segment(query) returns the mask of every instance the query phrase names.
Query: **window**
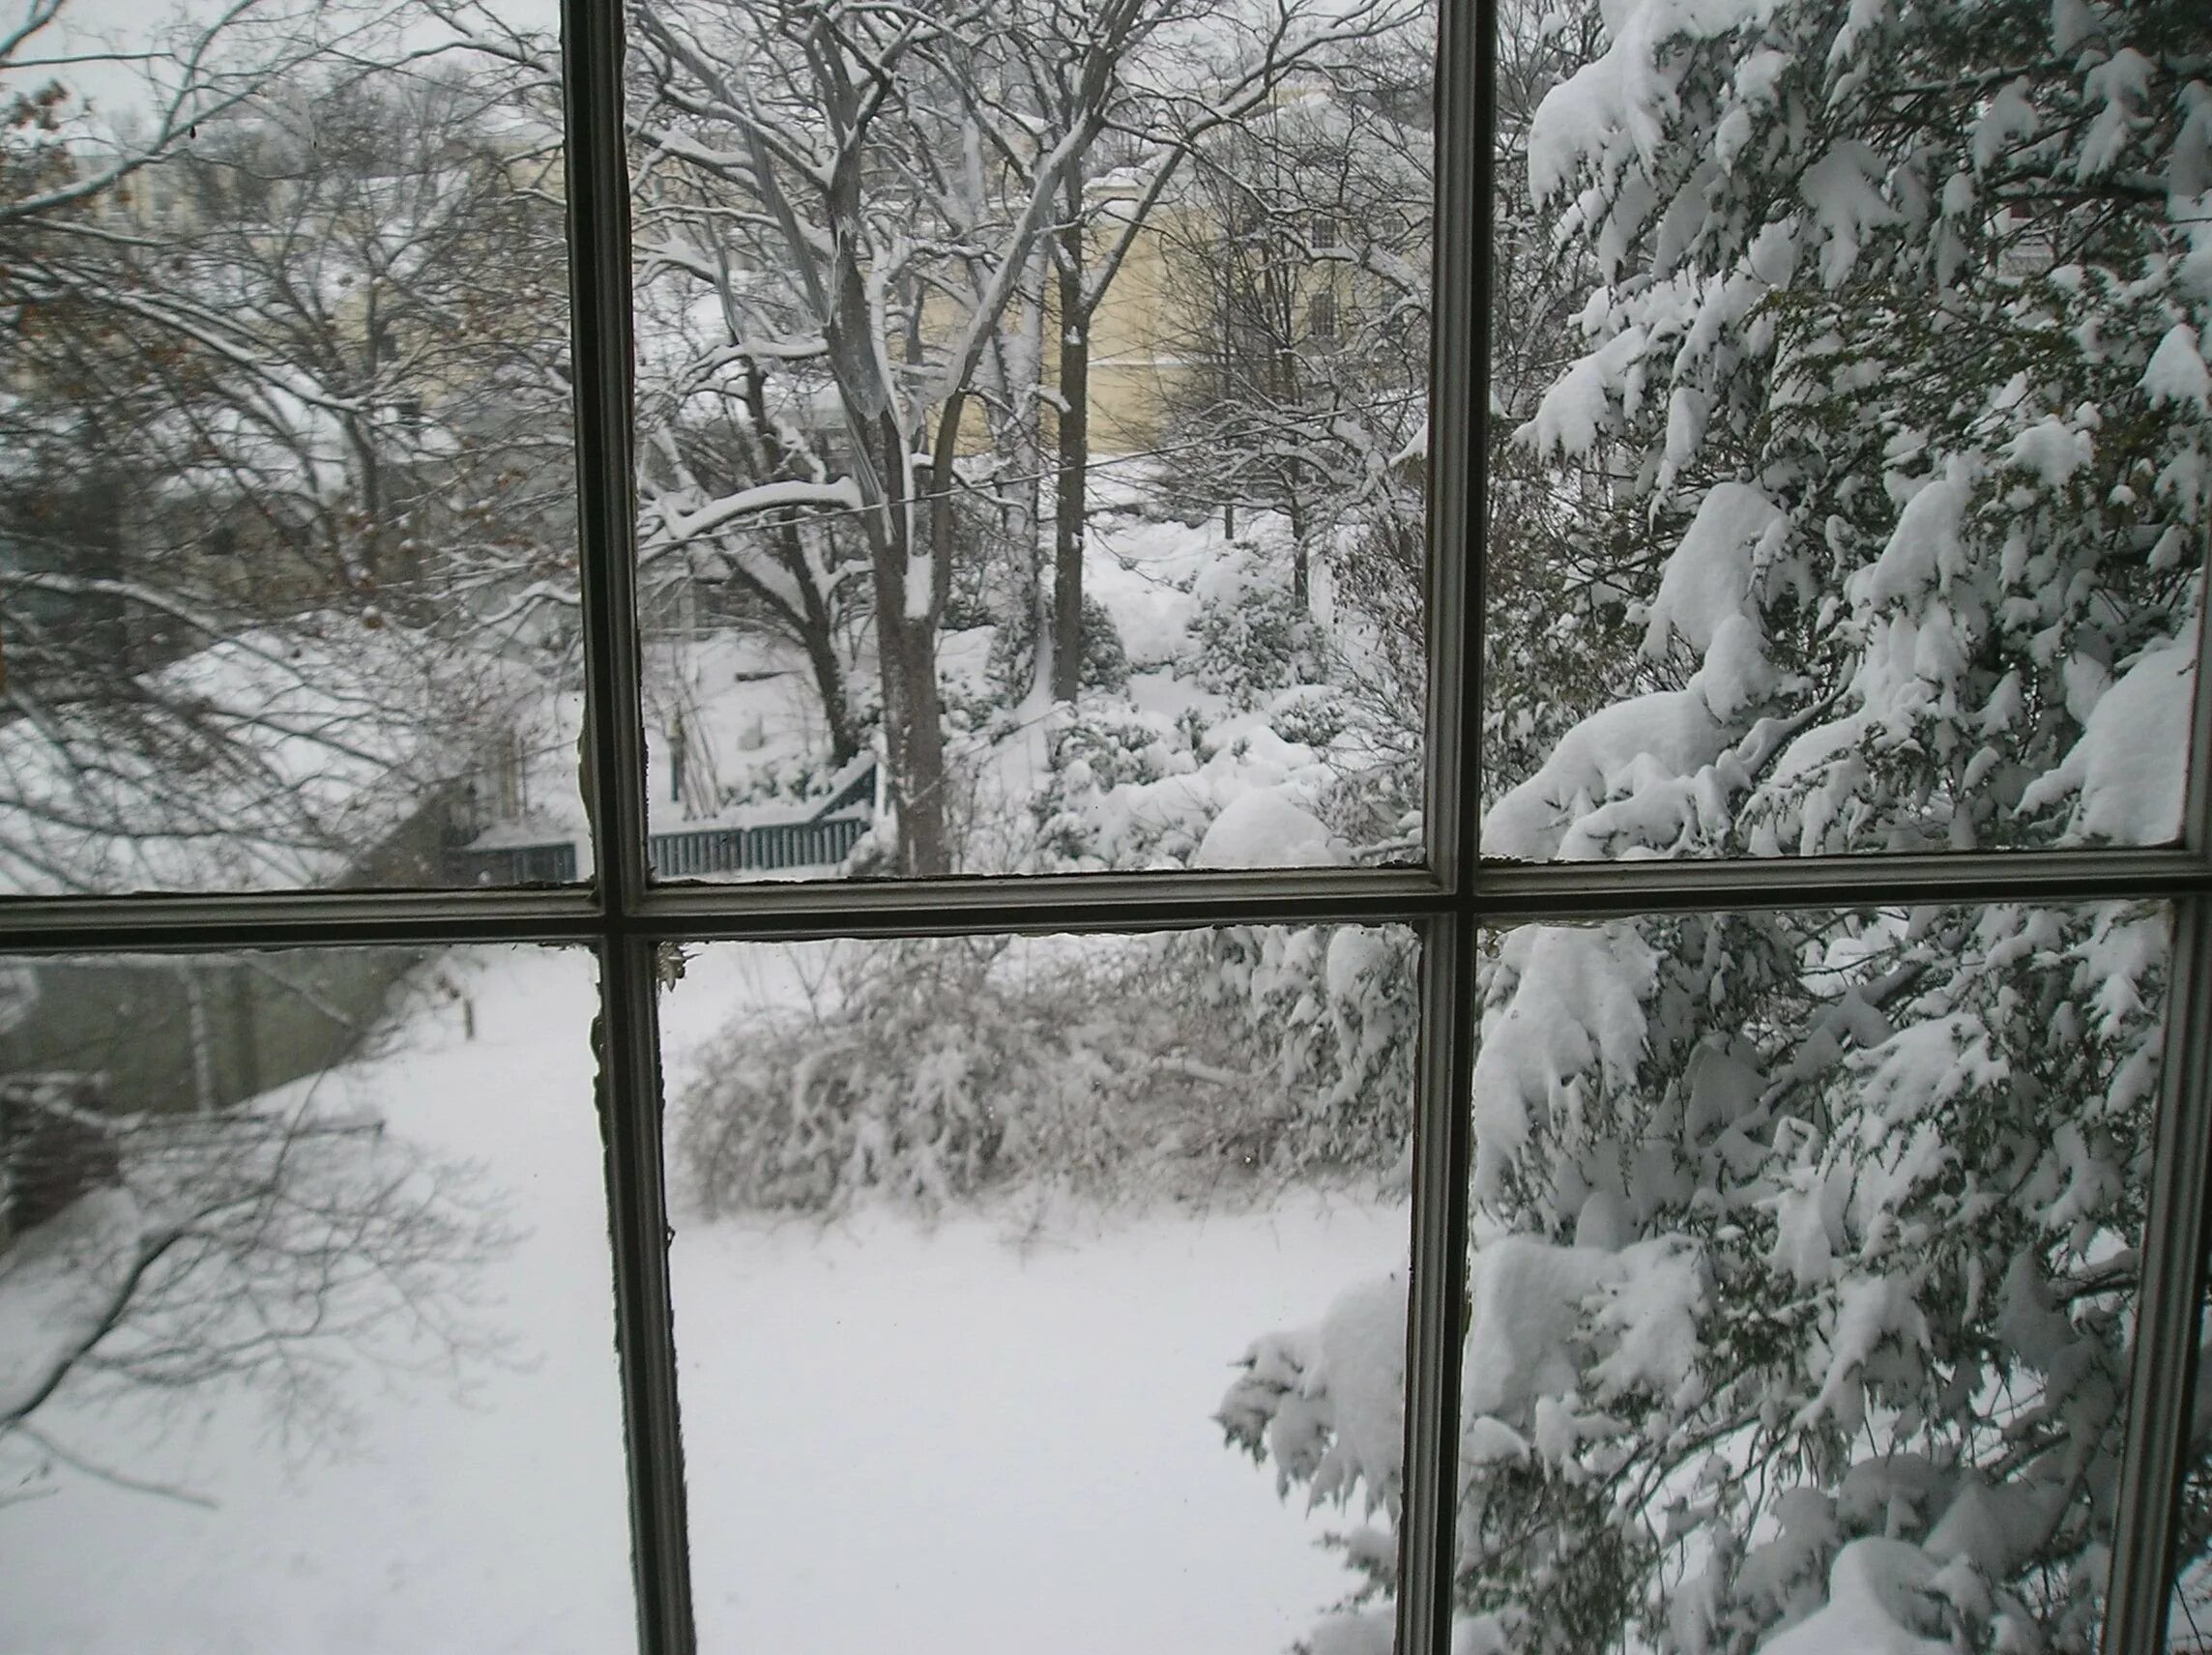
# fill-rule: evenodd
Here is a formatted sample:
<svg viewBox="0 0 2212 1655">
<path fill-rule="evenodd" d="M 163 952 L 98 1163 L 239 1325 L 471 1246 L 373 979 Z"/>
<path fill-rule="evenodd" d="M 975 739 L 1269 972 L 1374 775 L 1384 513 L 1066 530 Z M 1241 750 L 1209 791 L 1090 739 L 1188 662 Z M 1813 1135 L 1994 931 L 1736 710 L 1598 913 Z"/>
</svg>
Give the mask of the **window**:
<svg viewBox="0 0 2212 1655">
<path fill-rule="evenodd" d="M 1307 332 L 1310 338 L 1330 342 L 1338 336 L 1337 298 L 1333 292 L 1324 289 L 1312 294 L 1307 303 Z"/>
<path fill-rule="evenodd" d="M 66 77 L 0 132 L 0 290 L 22 325 L 0 416 L 9 705 L 0 726 L 0 1582 L 48 1643 L 141 1645 L 174 1615 L 235 1642 L 234 1598 L 292 1648 L 331 1626 L 668 1654 L 831 1640 L 1029 1647 L 1158 1585 L 1113 1570 L 1190 1493 L 1114 1433 L 1156 1420 L 1091 1358 L 1148 1351 L 1283 1489 L 1344 1504 L 1324 1569 L 1273 1568 L 1306 1535 L 1212 1506 L 1169 1621 L 1124 1625 L 1123 1646 L 1257 1637 L 1233 1599 L 1291 1593 L 1279 1638 L 1353 1652 L 1897 1644 L 2195 1649 L 2212 1552 L 2198 1374 L 2212 1154 L 2212 676 L 2198 670 L 2212 390 L 2193 43 L 2117 13 L 2037 13 L 2015 75 L 1961 74 L 1983 34 L 1826 3 L 1667 38 L 1617 9 L 1216 7 L 1208 55 L 1179 50 L 1182 9 L 1059 42 L 1060 65 L 869 8 L 807 0 L 816 32 L 747 34 L 742 8 L 570 0 L 561 40 L 495 7 L 461 39 L 323 18 L 158 45 L 154 77 L 219 72 L 109 125 Z M 318 1507 L 292 1505 L 262 1417 L 342 1432 L 361 1349 L 383 1374 L 530 1374 L 529 1403 L 443 1415 Z M 1262 237 L 1198 260 L 1305 167 L 1359 199 L 1360 304 L 1301 292 Z M 218 1382 L 208 1430 L 237 1475 L 218 1511 L 130 1401 Z M 1165 390 L 1118 377 L 1117 352 L 1177 321 L 1217 333 Z M 1151 1205 L 1118 1275 L 1066 1242 L 1065 1211 L 1113 1226 L 1136 1168 Z M 1279 340 L 1305 307 L 1329 362 L 1225 349 L 1234 308 Z M 1057 155 L 1035 215 L 972 212 L 974 189 Z M 1115 74 L 1050 73 L 1118 53 L 1167 80 L 1093 108 Z M 865 1249 L 901 1199 L 938 1216 L 925 1246 Z M 1137 158 L 1084 177 L 1066 134 L 1111 129 Z M 211 573 L 163 555 L 218 520 L 233 540 Z M 1066 1545 L 1038 1516 L 1080 1496 L 1113 1515 Z M 1084 420 L 1113 405 L 1139 451 L 1092 453 Z M 1227 1300 L 1263 1252 L 1299 1292 Z M 405 1523 L 362 1517 L 371 1486 L 405 1490 Z M 68 29 L 0 68 L 68 66 Z M 812 164 L 833 121 L 853 176 Z"/>
</svg>

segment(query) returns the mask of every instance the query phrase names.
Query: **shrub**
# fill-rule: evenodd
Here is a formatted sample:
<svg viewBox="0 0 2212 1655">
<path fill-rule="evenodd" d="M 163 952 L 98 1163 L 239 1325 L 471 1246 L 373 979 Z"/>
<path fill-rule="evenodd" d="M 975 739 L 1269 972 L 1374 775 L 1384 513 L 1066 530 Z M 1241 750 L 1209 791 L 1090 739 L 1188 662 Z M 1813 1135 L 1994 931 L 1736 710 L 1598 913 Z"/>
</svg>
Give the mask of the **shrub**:
<svg viewBox="0 0 2212 1655">
<path fill-rule="evenodd" d="M 1262 706 L 1275 691 L 1319 679 L 1316 628 L 1285 579 L 1257 550 L 1246 545 L 1237 556 L 1211 570 L 1200 584 L 1187 630 L 1190 642 L 1190 675 L 1203 688 L 1226 696 L 1241 711 Z"/>
<path fill-rule="evenodd" d="M 1065 943 L 949 938 L 857 946 L 832 976 L 830 1010 L 755 1019 L 730 1029 L 678 1106 L 678 1155 L 703 1210 L 837 1211 L 871 1191 L 933 1210 L 1018 1182 L 1053 1182 L 1095 1197 L 1190 1197 L 1285 1171 L 1386 1167 L 1401 1151 L 1403 1101 L 1392 1064 L 1368 1052 L 1357 1067 L 1389 1093 L 1378 1118 L 1346 1067 L 1290 1060 L 1260 1023 L 1282 1012 L 1284 980 L 1272 965 L 1173 941 L 1086 942 L 1078 958 Z M 1376 1039 L 1397 1035 L 1355 1019 L 1351 1028 Z M 1386 1118 L 1385 1138 L 1366 1144 L 1360 1136 Z M 1305 949 L 1299 958 L 1319 970 L 1324 956 Z"/>
</svg>

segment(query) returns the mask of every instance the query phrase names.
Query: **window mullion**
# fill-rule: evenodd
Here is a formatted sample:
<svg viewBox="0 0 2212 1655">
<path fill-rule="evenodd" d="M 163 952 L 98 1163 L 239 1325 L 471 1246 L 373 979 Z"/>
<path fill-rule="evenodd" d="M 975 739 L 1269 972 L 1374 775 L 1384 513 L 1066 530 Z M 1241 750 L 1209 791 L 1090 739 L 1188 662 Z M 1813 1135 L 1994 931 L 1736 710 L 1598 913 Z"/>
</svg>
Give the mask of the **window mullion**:
<svg viewBox="0 0 2212 1655">
<path fill-rule="evenodd" d="M 2150 1655 L 2164 1647 L 2174 1582 L 2177 1505 L 2188 1464 L 2199 1359 L 2207 1245 L 2212 1245 L 2212 893 L 2178 904 L 2168 984 L 2157 1143 L 2142 1243 L 2127 1441 L 2116 1512 L 2112 1572 L 2103 1645 L 2109 1655 Z M 2200 862 L 2212 857 L 2212 783 L 2204 765 L 2212 750 L 2212 672 L 2206 669 L 2212 619 L 2200 612 L 2184 814 L 2184 844 Z M 2211 548 L 2200 579 L 2212 578 Z"/>
<path fill-rule="evenodd" d="M 1478 848 L 1487 429 L 1492 320 L 1490 227 L 1494 218 L 1495 6 L 1486 0 L 1441 0 L 1434 129 L 1434 230 L 1428 472 L 1429 665 L 1426 827 L 1430 859 L 1447 889 L 1459 890 L 1474 876 Z"/>
<path fill-rule="evenodd" d="M 607 915 L 618 927 L 635 907 L 647 885 L 646 759 L 635 588 L 635 492 L 632 424 L 632 338 L 627 172 L 622 85 L 624 36 L 620 0 L 563 0 L 564 88 L 568 126 L 566 150 L 576 429 L 577 501 L 586 711 L 580 782 L 591 825 L 596 882 Z"/>
<path fill-rule="evenodd" d="M 1463 910 L 1421 927 L 1421 1024 L 1412 1150 L 1412 1255 L 1408 1293 L 1408 1344 L 1397 1655 L 1446 1655 L 1451 1646 L 1456 1552 L 1455 1520 L 1458 1483 L 1460 1391 L 1468 1264 L 1470 1127 L 1468 1108 L 1475 1045 L 1471 978 L 1477 938 L 1472 913 Z"/>
<path fill-rule="evenodd" d="M 655 942 L 628 927 L 648 886 L 645 755 L 636 602 L 628 188 L 622 90 L 624 29 L 620 0 L 562 0 L 564 93 L 576 422 L 577 498 L 586 684 L 582 790 L 589 812 L 601 919 L 597 1093 L 604 1148 L 641 1655 L 692 1655 L 696 1640 L 692 1611 L 668 1254 Z"/>
<path fill-rule="evenodd" d="M 696 1646 L 690 1589 L 689 1553 L 668 1255 L 671 1234 L 665 1190 L 655 943 L 643 938 L 611 938 L 599 948 L 601 1014 L 596 1033 L 601 1134 L 605 1154 L 609 1223 L 615 1260 L 615 1312 L 627 1451 L 640 1655 L 690 1655 Z"/>
<path fill-rule="evenodd" d="M 2103 1645 L 2106 1655 L 2152 1655 L 2162 1647 L 2170 1590 L 2176 1499 L 2185 1466 L 2197 1344 L 2208 1165 L 2212 1163 L 2212 900 L 2198 898 L 2179 907 L 2169 986 L 2157 1134 L 2137 1305 L 2128 1431 L 2115 1523 L 2112 1570 Z"/>
</svg>

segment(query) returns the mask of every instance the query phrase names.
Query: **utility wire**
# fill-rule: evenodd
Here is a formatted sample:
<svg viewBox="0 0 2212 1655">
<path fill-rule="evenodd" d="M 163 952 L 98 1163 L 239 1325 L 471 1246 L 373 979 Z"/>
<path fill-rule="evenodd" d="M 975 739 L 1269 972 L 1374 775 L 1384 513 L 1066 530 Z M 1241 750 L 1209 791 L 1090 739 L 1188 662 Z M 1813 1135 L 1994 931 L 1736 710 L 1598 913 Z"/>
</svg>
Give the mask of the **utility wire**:
<svg viewBox="0 0 2212 1655">
<path fill-rule="evenodd" d="M 1175 444 L 1161 445 L 1084 462 L 1083 466 L 1055 466 L 1029 473 L 991 477 L 988 480 L 914 495 L 903 504 L 917 506 L 943 499 L 985 492 L 988 484 L 1004 484 L 1052 479 L 1080 469 L 1091 473 L 1217 445 L 1217 438 L 1201 438 Z M 1426 392 L 1322 410 L 1277 421 L 1278 425 L 1296 428 L 1325 423 L 1345 416 L 1372 413 L 1426 401 Z M 757 517 L 733 519 L 709 534 L 736 524 L 776 526 L 814 523 L 833 518 L 872 514 L 885 508 L 882 505 L 807 509 L 789 517 L 773 517 L 776 508 L 766 508 Z"/>
</svg>

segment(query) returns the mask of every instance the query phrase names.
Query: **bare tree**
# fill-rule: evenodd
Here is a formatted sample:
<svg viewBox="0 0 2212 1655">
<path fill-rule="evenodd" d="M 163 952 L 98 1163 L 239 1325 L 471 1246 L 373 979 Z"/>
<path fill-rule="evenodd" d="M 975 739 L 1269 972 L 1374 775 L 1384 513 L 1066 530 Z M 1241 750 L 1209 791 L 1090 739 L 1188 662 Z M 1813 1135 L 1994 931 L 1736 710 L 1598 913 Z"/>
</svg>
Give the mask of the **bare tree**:
<svg viewBox="0 0 2212 1655">
<path fill-rule="evenodd" d="M 313 1444 L 335 1437 L 348 1421 L 339 1377 L 364 1359 L 439 1370 L 497 1356 L 502 1337 L 482 1317 L 475 1277 L 512 1234 L 467 1168 L 439 1161 L 386 1135 L 379 1121 L 333 1109 L 310 1096 L 281 1110 L 251 1104 L 215 1112 L 115 1113 L 98 1077 L 20 1075 L 0 1080 L 0 1297 L 36 1337 L 13 1343 L 0 1381 L 0 1502 L 33 1495 L 63 1467 L 149 1493 L 185 1493 L 141 1480 L 100 1440 L 79 1440 L 62 1419 L 79 1406 L 133 1394 L 175 1407 L 218 1393 L 258 1395 L 280 1430 Z"/>
<path fill-rule="evenodd" d="M 522 74 L 457 76 L 431 64 L 382 69 L 351 58 L 377 38 L 364 28 L 264 42 L 260 74 L 156 140 L 95 142 L 93 118 L 60 87 L 24 102 L 0 146 L 10 215 L 0 215 L 0 301 L 14 321 L 0 418 L 0 590 L 7 596 L 7 702 L 0 713 L 0 837 L 12 882 L 60 889 L 317 877 L 306 864 L 359 853 L 368 796 L 391 799 L 386 827 L 472 763 L 476 721 L 507 695 L 497 675 L 466 674 L 451 640 L 473 631 L 477 656 L 575 598 L 567 525 L 565 316 L 552 137 L 521 98 Z"/>
<path fill-rule="evenodd" d="M 1317 40 L 1345 38 L 1369 26 L 1364 8 L 1346 17 L 1300 5 L 1192 16 L 1151 0 L 1025 16 L 964 0 L 890 13 L 846 0 L 776 0 L 727 12 L 676 0 L 640 0 L 633 8 L 633 93 L 648 280 L 690 281 L 724 327 L 693 377 L 748 363 L 816 398 L 835 444 L 811 443 L 813 474 L 751 481 L 710 500 L 686 488 L 647 499 L 655 535 L 692 537 L 761 512 L 832 515 L 856 524 L 865 548 L 900 863 L 912 874 L 942 873 L 953 865 L 935 647 L 960 551 L 956 508 L 969 409 L 1004 386 L 1004 322 L 1036 289 L 1037 258 L 1082 219 L 1086 160 L 1105 132 L 1145 103 L 1175 136 L 1265 102 L 1266 89 Z M 1120 254 L 1087 265 L 1062 333 L 1087 325 Z M 1154 199 L 1176 163 L 1160 155 Z M 1080 606 L 1079 574 L 1062 599 Z"/>
<path fill-rule="evenodd" d="M 1050 242 L 1058 351 L 1052 630 L 1039 667 L 1057 700 L 1072 700 L 1081 686 L 1083 571 L 1088 516 L 1091 345 L 1100 310 L 1139 238 L 1155 232 L 1162 203 L 1184 204 L 1178 187 L 1194 158 L 1220 151 L 1235 133 L 1278 121 L 1275 107 L 1295 82 L 1349 56 L 1363 60 L 1420 15 L 1418 7 L 1372 0 L 1324 15 L 1293 3 L 1246 15 L 1235 9 L 1163 10 L 1117 84 L 1103 130 L 1126 159 L 1120 169 L 1127 186 L 1110 193 L 1096 191 L 1095 144 L 1072 158 L 1061 184 L 1061 216 Z M 1081 19 L 1057 4 L 1023 30 L 1026 86 L 1050 127 L 1071 127 L 1078 114 L 1076 88 L 1066 71 Z"/>
</svg>

